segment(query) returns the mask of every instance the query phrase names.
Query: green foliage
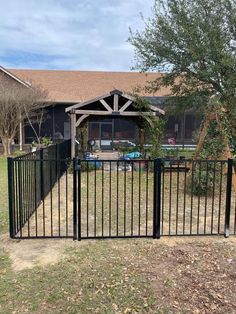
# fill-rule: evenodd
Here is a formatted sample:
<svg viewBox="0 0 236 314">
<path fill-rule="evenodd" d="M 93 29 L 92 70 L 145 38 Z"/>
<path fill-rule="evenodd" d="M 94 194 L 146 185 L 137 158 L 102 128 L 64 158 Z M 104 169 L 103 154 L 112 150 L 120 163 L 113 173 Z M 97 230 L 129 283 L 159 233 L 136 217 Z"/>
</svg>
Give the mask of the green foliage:
<svg viewBox="0 0 236 314">
<path fill-rule="evenodd" d="M 26 151 L 16 150 L 17 151 L 14 151 L 13 155 L 15 156 L 13 157 L 18 157 L 26 154 L 27 152 Z"/>
<path fill-rule="evenodd" d="M 198 196 L 211 195 L 213 191 L 213 187 L 215 186 L 216 187 L 220 180 L 220 166 L 218 165 L 213 166 L 213 163 L 208 163 L 208 165 L 205 163 L 201 163 L 201 167 L 198 163 L 193 165 L 192 171 L 191 175 L 187 177 L 187 181 L 186 184 L 188 193 L 192 193 L 194 195 Z"/>
<path fill-rule="evenodd" d="M 224 106 L 232 133 L 234 139 L 236 139 L 236 126 L 234 122 L 236 118 L 236 63 L 235 50 L 232 43 L 236 41 L 236 2 L 233 0 L 202 0 L 198 1 L 194 0 L 156 0 L 154 5 L 152 17 L 146 20 L 144 31 L 139 31 L 131 32 L 129 40 L 134 47 L 136 52 L 136 69 L 143 71 L 160 71 L 166 73 L 148 84 L 147 89 L 152 93 L 158 91 L 160 88 L 168 86 L 175 97 L 167 99 L 170 102 L 174 102 L 178 107 L 178 111 L 187 107 L 200 110 L 204 110 L 210 97 L 214 95 L 218 95 L 220 103 Z"/>
<path fill-rule="evenodd" d="M 207 160 L 216 159 L 214 160 L 225 158 L 224 155 L 227 143 L 229 143 L 232 138 L 232 135 L 229 128 L 229 124 L 227 116 L 220 103 L 218 103 L 215 98 L 214 100 L 210 102 L 209 107 L 210 112 L 218 116 L 218 119 L 211 119 L 209 125 L 207 129 L 207 133 L 200 151 L 196 159 L 203 159 Z M 208 167 L 205 162 L 200 169 L 199 164 L 193 166 L 193 173 L 188 178 L 187 182 L 189 193 L 191 189 L 194 195 L 205 195 L 206 193 L 210 194 L 212 192 L 214 184 L 218 183 L 221 175 L 217 166 L 214 168 L 212 163 L 208 163 Z M 205 120 L 209 114 L 207 112 Z"/>
<path fill-rule="evenodd" d="M 165 120 L 162 118 L 158 119 L 155 119 L 151 125 L 150 132 L 150 137 L 152 146 L 151 153 L 151 157 L 155 158 L 156 157 L 161 157 L 162 155 L 161 144 L 162 144 L 164 128 L 165 124 Z"/>
<path fill-rule="evenodd" d="M 200 170 L 197 171 L 195 171 L 195 176 L 193 177 L 192 186 L 192 191 L 194 195 L 205 195 L 208 187 L 210 186 L 208 185 L 212 186 L 212 174 L 207 174 L 207 172 L 205 170 L 201 171 L 201 176 L 199 177 Z"/>
<path fill-rule="evenodd" d="M 153 115 L 153 111 L 151 110 L 150 105 L 151 105 L 149 101 L 141 97 L 137 94 L 134 94 L 135 100 L 135 106 L 136 110 L 142 113 L 144 112 L 146 113 L 150 113 L 150 115 L 148 114 L 142 115 L 140 119 L 141 119 L 140 124 L 144 127 L 145 131 L 149 136 L 149 141 L 151 145 L 149 149 L 150 157 L 152 158 L 156 158 L 162 156 L 162 152 L 161 148 L 165 123 L 166 122 L 164 117 L 158 117 Z"/>
<path fill-rule="evenodd" d="M 69 174 L 73 174 L 73 161 L 69 161 L 67 164 L 67 170 Z"/>
<path fill-rule="evenodd" d="M 156 90 L 162 85 L 170 85 L 174 95 L 186 96 L 187 94 L 206 95 L 211 95 L 217 92 L 225 98 L 229 98 L 230 94 L 234 98 L 236 86 L 235 76 L 236 62 L 231 40 L 234 40 L 236 35 L 236 4 L 234 0 L 221 0 L 217 1 L 211 0 L 203 0 L 199 1 L 191 0 L 168 0 L 166 1 L 156 0 L 153 10 L 153 16 L 145 22 L 145 28 L 143 32 L 131 32 L 130 41 L 135 47 L 137 62 L 137 68 L 144 71 L 151 70 L 163 71 L 167 74 L 150 85 L 151 91 Z M 219 74 L 221 79 L 219 82 Z M 178 82 L 175 78 L 179 78 Z"/>
<path fill-rule="evenodd" d="M 184 149 L 177 147 L 179 148 L 169 149 L 162 149 L 162 155 L 163 157 L 167 156 L 171 158 L 176 159 L 181 158 L 179 157 L 183 156 L 187 159 L 191 159 L 193 157 L 194 151 L 193 149 Z"/>
<path fill-rule="evenodd" d="M 88 162 L 83 161 L 82 163 L 81 161 L 81 171 L 88 172 L 95 170 L 96 162 L 92 161 L 87 163 Z M 67 166 L 68 173 L 73 174 L 73 163 L 74 162 L 70 161 Z"/>
<path fill-rule="evenodd" d="M 49 137 L 45 137 L 47 136 L 43 137 L 42 137 L 40 141 L 42 145 L 47 147 L 48 146 L 53 144 L 53 142 L 51 138 Z"/>
<path fill-rule="evenodd" d="M 46 137 L 41 137 L 39 141 L 40 141 L 39 143 L 35 141 L 33 141 L 31 145 L 33 146 L 31 147 L 39 146 L 46 147 L 53 144 L 53 142 L 51 138 L 49 137 L 44 136 Z"/>
<path fill-rule="evenodd" d="M 77 128 L 77 133 L 76 135 L 79 142 L 80 143 L 79 148 L 79 152 L 81 155 L 87 150 L 86 135 L 87 129 L 85 125 L 83 123 L 82 126 L 83 127 Z"/>
<path fill-rule="evenodd" d="M 225 149 L 224 140 L 224 139 L 219 129 L 216 121 L 214 120 L 215 121 L 211 121 L 209 126 L 207 135 L 203 144 L 201 151 L 199 155 L 200 158 L 205 159 L 220 158 Z"/>
<path fill-rule="evenodd" d="M 180 152 L 179 148 L 177 148 L 173 149 L 163 150 L 163 154 L 166 156 L 176 159 L 179 157 L 179 150 Z"/>
<path fill-rule="evenodd" d="M 86 163 L 88 162 L 82 162 L 81 165 L 81 171 L 89 172 L 95 170 L 96 164 L 97 163 L 93 161 L 91 162 Z"/>
<path fill-rule="evenodd" d="M 226 145 L 229 144 L 232 150 L 235 150 L 235 145 L 227 115 L 224 109 L 218 101 L 215 98 L 214 101 L 210 101 L 208 111 L 218 116 L 218 120 L 214 119 L 210 120 L 209 127 L 208 125 L 207 133 L 203 145 L 199 154 L 198 158 L 205 159 L 221 159 L 225 151 Z M 208 112 L 207 111 L 205 119 L 207 119 Z M 204 119 L 203 124 L 206 123 Z"/>
</svg>

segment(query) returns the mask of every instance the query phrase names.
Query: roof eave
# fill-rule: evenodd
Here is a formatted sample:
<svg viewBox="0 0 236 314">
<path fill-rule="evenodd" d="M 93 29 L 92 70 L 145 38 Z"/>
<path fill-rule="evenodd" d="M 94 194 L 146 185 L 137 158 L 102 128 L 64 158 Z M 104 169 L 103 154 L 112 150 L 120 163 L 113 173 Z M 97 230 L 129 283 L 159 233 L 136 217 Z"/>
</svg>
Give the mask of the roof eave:
<svg viewBox="0 0 236 314">
<path fill-rule="evenodd" d="M 28 88 L 31 88 L 31 85 L 28 83 L 22 80 L 13 74 L 8 70 L 1 66 L 0 65 L 0 70 L 15 80 L 19 83 L 23 85 Z"/>
</svg>

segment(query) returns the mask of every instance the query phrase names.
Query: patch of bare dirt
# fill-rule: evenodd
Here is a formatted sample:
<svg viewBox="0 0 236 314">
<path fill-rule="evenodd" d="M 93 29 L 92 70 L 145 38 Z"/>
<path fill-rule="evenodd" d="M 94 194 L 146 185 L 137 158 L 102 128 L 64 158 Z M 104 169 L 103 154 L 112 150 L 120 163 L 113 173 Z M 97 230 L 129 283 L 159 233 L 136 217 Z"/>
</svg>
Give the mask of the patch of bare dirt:
<svg viewBox="0 0 236 314">
<path fill-rule="evenodd" d="M 35 266 L 44 266 L 48 264 L 54 264 L 64 257 L 64 253 L 66 246 L 73 245 L 73 241 L 69 240 L 58 239 L 46 239 L 18 240 L 14 240 L 10 239 L 8 235 L 3 235 L 5 236 L 1 236 L 0 243 L 0 247 L 9 254 L 12 262 L 12 266 L 15 271 L 20 271 L 27 268 L 32 268 Z"/>
<path fill-rule="evenodd" d="M 140 270 L 148 279 L 153 288 L 161 307 L 170 309 L 172 313 L 236 313 L 236 238 L 224 240 L 225 239 L 213 238 L 200 240 L 196 238 L 192 240 L 182 239 L 171 239 L 169 238 L 143 249 L 148 257 L 139 261 L 139 266 Z"/>
</svg>

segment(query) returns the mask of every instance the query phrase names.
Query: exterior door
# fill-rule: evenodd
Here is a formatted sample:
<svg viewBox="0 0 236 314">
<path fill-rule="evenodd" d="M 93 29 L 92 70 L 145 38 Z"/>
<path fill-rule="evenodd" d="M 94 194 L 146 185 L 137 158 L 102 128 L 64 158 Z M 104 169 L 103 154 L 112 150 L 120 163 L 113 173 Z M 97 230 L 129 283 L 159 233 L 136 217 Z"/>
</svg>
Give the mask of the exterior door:
<svg viewBox="0 0 236 314">
<path fill-rule="evenodd" d="M 102 122 L 100 125 L 100 145 L 101 149 L 107 150 L 112 149 L 113 137 L 113 130 L 112 123 L 108 122 Z"/>
</svg>

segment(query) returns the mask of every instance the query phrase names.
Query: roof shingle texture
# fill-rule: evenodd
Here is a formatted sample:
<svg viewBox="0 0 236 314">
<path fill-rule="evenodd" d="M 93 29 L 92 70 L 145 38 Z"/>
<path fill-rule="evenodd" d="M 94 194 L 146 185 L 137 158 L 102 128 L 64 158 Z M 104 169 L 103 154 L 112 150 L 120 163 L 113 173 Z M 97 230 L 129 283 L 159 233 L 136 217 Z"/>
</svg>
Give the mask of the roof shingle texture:
<svg viewBox="0 0 236 314">
<path fill-rule="evenodd" d="M 148 81 L 152 81 L 164 74 L 158 73 L 149 73 L 147 74 L 135 72 L 113 72 L 91 71 L 72 71 L 50 70 L 34 70 L 10 69 L 9 71 L 14 75 L 25 81 L 35 83 L 48 91 L 49 98 L 51 101 L 66 102 L 83 102 L 107 93 L 115 89 L 123 91 L 123 92 L 132 93 L 135 87 L 144 87 Z M 170 89 L 162 87 L 158 92 L 150 94 L 144 91 L 141 92 L 142 96 L 166 96 L 170 94 Z"/>
</svg>

